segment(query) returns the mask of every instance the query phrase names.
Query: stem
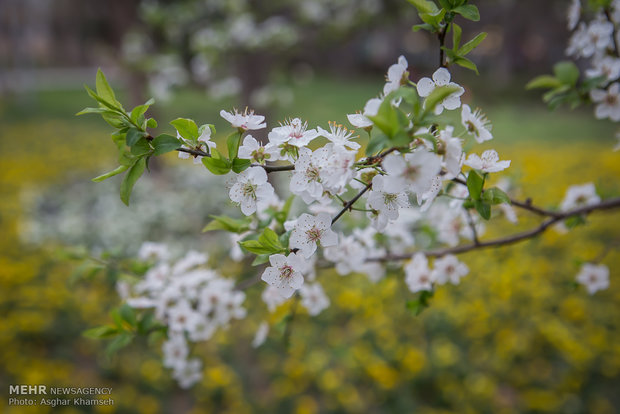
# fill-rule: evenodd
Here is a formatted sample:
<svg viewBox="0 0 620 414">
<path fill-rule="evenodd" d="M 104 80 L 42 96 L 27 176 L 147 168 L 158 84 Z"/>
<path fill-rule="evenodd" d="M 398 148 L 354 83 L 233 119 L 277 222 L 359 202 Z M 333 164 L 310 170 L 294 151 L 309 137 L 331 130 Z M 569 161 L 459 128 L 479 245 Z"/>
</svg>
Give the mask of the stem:
<svg viewBox="0 0 620 414">
<path fill-rule="evenodd" d="M 345 204 L 342 210 L 333 218 L 331 223 L 332 225 L 348 210 L 350 210 L 354 203 L 366 192 L 372 187 L 372 183 L 368 183 L 365 188 L 360 191 L 355 197 Z"/>
<path fill-rule="evenodd" d="M 434 257 L 440 257 L 449 254 L 460 254 L 478 249 L 508 245 L 530 239 L 546 231 L 549 227 L 558 222 L 570 217 L 587 214 L 599 210 L 611 210 L 620 208 L 620 197 L 609 199 L 596 204 L 575 209 L 560 213 L 556 213 L 543 222 L 537 227 L 530 230 L 514 234 L 506 237 L 472 243 L 453 247 L 424 251 L 420 251 L 427 256 Z M 411 258 L 412 254 L 404 255 L 387 255 L 382 257 L 369 259 L 368 261 L 379 262 L 407 260 Z"/>
<path fill-rule="evenodd" d="M 440 45 L 439 63 L 439 67 L 446 67 L 446 65 L 444 61 L 444 52 L 443 48 L 445 44 L 445 40 L 449 26 L 449 24 L 446 24 L 442 30 L 443 31 L 439 32 L 438 37 Z"/>
<path fill-rule="evenodd" d="M 275 166 L 252 164 L 252 166 L 259 166 L 263 168 L 267 173 L 283 171 L 291 171 L 295 169 L 294 164 Z M 176 151 L 187 153 L 195 156 L 210 157 L 210 154 L 205 152 L 201 150 L 197 150 L 188 148 L 177 148 Z"/>
</svg>

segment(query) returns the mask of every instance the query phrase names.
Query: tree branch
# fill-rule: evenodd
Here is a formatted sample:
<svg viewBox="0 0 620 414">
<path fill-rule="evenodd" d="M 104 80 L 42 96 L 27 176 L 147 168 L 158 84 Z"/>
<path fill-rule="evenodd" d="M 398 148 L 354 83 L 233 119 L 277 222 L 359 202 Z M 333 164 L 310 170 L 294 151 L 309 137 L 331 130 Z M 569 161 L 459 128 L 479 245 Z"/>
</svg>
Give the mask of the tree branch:
<svg viewBox="0 0 620 414">
<path fill-rule="evenodd" d="M 286 165 L 273 166 L 267 165 L 254 164 L 251 166 L 259 166 L 263 168 L 267 173 L 273 172 L 284 171 L 291 171 L 296 167 L 292 164 Z M 187 153 L 195 156 L 210 157 L 210 154 L 205 151 L 187 148 L 177 148 L 176 151 Z"/>
<path fill-rule="evenodd" d="M 472 243 L 458 246 L 431 250 L 421 252 L 430 257 L 440 257 L 449 254 L 459 254 L 478 249 L 508 245 L 512 244 L 532 238 L 544 232 L 552 225 L 562 220 L 575 216 L 587 214 L 599 210 L 611 210 L 620 208 L 620 197 L 609 199 L 593 205 L 578 208 L 564 212 L 554 213 L 554 215 L 544 221 L 536 228 L 509 236 L 476 243 Z M 387 255 L 382 257 L 369 259 L 369 261 L 378 262 L 397 261 L 410 259 L 415 252 L 407 255 Z"/>
<path fill-rule="evenodd" d="M 350 210 L 353 205 L 357 200 L 372 187 L 372 183 L 369 183 L 353 198 L 348 202 L 344 205 L 343 209 L 333 218 L 331 223 L 332 225 L 348 210 Z"/>
</svg>

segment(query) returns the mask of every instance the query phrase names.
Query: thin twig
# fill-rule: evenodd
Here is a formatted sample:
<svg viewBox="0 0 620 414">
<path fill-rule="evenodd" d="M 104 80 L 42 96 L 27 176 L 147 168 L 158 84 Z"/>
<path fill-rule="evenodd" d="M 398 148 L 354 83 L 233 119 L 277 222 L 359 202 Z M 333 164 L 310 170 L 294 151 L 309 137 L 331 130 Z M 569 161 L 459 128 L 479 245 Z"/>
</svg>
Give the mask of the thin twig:
<svg viewBox="0 0 620 414">
<path fill-rule="evenodd" d="M 372 187 L 372 183 L 369 183 L 353 198 L 348 202 L 344 205 L 343 209 L 333 218 L 331 223 L 332 225 L 348 210 L 350 210 L 353 205 L 357 200 Z"/>
<path fill-rule="evenodd" d="M 468 224 L 472 232 L 472 237 L 475 245 L 479 245 L 480 243 L 474 221 L 469 209 L 464 209 L 467 217 Z"/>
<path fill-rule="evenodd" d="M 620 197 L 606 200 L 596 204 L 558 213 L 544 221 L 536 228 L 509 236 L 476 243 L 472 243 L 453 247 L 422 251 L 426 256 L 435 257 L 440 257 L 449 254 L 459 254 L 482 248 L 497 247 L 512 244 L 532 238 L 542 233 L 554 224 L 560 221 L 574 216 L 583 215 L 600 210 L 611 210 L 620 208 Z M 388 255 L 381 257 L 369 259 L 368 261 L 379 262 L 407 260 L 411 258 L 412 254 L 403 255 Z"/>
</svg>

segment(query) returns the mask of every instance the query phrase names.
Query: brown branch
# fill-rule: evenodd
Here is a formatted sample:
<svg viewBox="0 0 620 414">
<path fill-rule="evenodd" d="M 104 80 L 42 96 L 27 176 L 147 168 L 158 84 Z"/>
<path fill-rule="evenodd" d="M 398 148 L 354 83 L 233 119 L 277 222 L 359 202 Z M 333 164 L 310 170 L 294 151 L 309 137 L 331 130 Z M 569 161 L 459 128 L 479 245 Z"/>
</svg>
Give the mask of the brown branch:
<svg viewBox="0 0 620 414">
<path fill-rule="evenodd" d="M 348 210 L 350 210 L 354 203 L 365 193 L 372 187 L 372 183 L 369 183 L 353 198 L 348 202 L 344 204 L 344 206 L 342 210 L 333 218 L 331 223 L 332 225 Z"/>
<path fill-rule="evenodd" d="M 263 168 L 267 173 L 273 172 L 284 171 L 290 171 L 294 170 L 295 166 L 293 164 L 276 166 L 266 165 L 253 164 L 252 166 L 259 166 Z M 176 151 L 187 153 L 195 156 L 210 157 L 210 154 L 205 151 L 187 148 L 177 148 Z"/>
<path fill-rule="evenodd" d="M 609 199 L 596 204 L 558 213 L 544 221 L 536 228 L 509 236 L 476 243 L 472 243 L 458 246 L 424 251 L 420 251 L 429 257 L 440 257 L 449 254 L 459 254 L 478 249 L 503 246 L 512 244 L 532 238 L 542 233 L 554 224 L 562 220 L 575 216 L 583 215 L 600 210 L 610 210 L 620 208 L 620 197 Z M 369 259 L 369 261 L 376 261 L 381 262 L 406 260 L 411 258 L 414 253 L 404 255 L 387 255 L 382 257 Z"/>
<path fill-rule="evenodd" d="M 511 198 L 510 199 L 511 204 L 517 207 L 531 212 L 538 215 L 546 217 L 555 217 L 561 215 L 562 213 L 544 209 L 536 206 L 532 204 L 531 198 L 527 198 L 525 201 L 521 201 Z M 452 181 L 459 184 L 466 186 L 467 184 L 465 181 L 459 178 L 453 178 Z M 484 188 L 481 192 L 484 193 Z"/>
</svg>

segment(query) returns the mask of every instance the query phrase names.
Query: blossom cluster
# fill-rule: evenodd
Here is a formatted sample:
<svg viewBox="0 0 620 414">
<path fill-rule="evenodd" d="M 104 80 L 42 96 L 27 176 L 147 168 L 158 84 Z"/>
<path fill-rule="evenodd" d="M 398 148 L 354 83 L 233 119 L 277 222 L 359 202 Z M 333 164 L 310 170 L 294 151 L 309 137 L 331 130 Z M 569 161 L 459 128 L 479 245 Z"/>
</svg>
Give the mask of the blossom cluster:
<svg viewBox="0 0 620 414">
<path fill-rule="evenodd" d="M 230 279 L 224 278 L 215 271 L 206 267 L 208 256 L 194 251 L 187 252 L 185 256 L 174 262 L 170 261 L 168 246 L 157 243 L 145 242 L 140 249 L 139 258 L 153 264 L 142 280 L 133 285 L 121 284 L 119 289 L 129 305 L 137 309 L 152 309 L 156 320 L 167 327 L 168 338 L 163 344 L 163 360 L 166 367 L 172 369 L 173 376 L 184 389 L 202 379 L 202 364 L 199 358 L 190 357 L 189 343 L 209 340 L 220 328 L 226 328 L 233 319 L 244 319 L 247 312 L 243 305 L 245 293 L 234 289 L 234 282 Z"/>
<path fill-rule="evenodd" d="M 617 47 L 620 43 L 620 1 L 616 0 L 611 1 L 609 7 L 597 9 L 590 21 L 586 21 L 587 16 L 585 7 L 580 0 L 572 0 L 568 12 L 568 28 L 573 31 L 565 54 L 576 59 L 588 59 L 589 68 L 585 72 L 586 80 L 595 81 L 597 86 L 588 93 L 595 106 L 594 114 L 597 119 L 609 119 L 615 122 L 620 121 L 620 51 Z M 620 141 L 613 150 L 620 150 Z M 616 135 L 619 140 L 620 135 Z"/>
</svg>

